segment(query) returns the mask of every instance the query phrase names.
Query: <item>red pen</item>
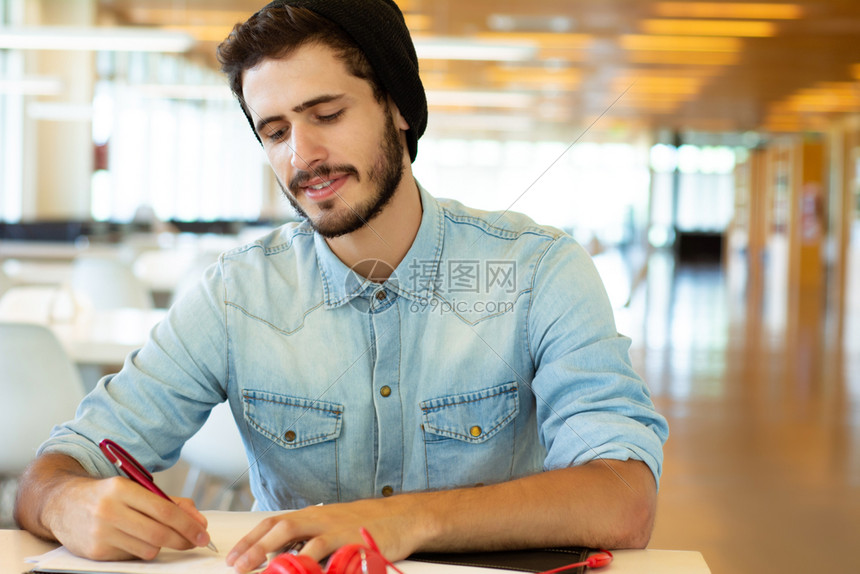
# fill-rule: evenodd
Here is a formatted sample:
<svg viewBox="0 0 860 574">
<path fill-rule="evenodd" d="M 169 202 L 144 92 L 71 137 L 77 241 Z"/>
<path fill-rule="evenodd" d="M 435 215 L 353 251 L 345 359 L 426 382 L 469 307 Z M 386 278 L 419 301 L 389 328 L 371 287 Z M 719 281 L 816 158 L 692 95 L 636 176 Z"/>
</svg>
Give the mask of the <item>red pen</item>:
<svg viewBox="0 0 860 574">
<path fill-rule="evenodd" d="M 151 492 L 169 501 L 174 502 L 171 498 L 160 489 L 154 482 L 153 476 L 132 456 L 126 450 L 110 439 L 103 439 L 99 444 L 102 451 L 108 459 L 114 465 L 130 479 L 134 482 L 142 486 Z M 206 547 L 216 552 L 219 552 L 210 539 L 210 543 Z"/>
</svg>

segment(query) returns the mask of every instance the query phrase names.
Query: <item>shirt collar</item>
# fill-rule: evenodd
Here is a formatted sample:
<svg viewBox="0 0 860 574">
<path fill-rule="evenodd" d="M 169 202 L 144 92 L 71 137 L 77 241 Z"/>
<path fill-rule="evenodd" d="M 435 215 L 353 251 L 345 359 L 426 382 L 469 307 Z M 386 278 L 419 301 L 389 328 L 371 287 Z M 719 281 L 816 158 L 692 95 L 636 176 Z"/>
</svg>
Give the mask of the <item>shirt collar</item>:
<svg viewBox="0 0 860 574">
<path fill-rule="evenodd" d="M 421 303 L 427 303 L 430 299 L 438 277 L 444 237 L 443 217 L 438 202 L 418 183 L 423 210 L 422 217 L 418 232 L 411 247 L 390 278 L 383 283 L 382 287 L 399 295 Z M 321 234 L 314 233 L 314 239 L 326 308 L 337 308 L 365 292 L 369 293 L 378 289 L 379 285 L 350 270 L 332 251 Z"/>
</svg>

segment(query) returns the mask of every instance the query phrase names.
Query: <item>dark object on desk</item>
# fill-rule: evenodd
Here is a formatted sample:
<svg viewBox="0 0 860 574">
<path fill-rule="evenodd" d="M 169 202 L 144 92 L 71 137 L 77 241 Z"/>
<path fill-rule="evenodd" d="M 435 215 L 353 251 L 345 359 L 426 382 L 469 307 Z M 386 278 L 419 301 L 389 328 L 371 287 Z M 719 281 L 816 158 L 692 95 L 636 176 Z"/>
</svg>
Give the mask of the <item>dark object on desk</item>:
<svg viewBox="0 0 860 574">
<path fill-rule="evenodd" d="M 510 570 L 533 573 L 555 569 L 570 564 L 584 561 L 593 550 L 588 548 L 580 547 L 555 547 L 539 549 L 486 552 L 456 553 L 418 553 L 408 556 L 408 560 L 455 565 L 470 566 Z M 585 572 L 585 568 L 581 566 L 565 571 L 574 574 L 581 574 Z"/>
</svg>

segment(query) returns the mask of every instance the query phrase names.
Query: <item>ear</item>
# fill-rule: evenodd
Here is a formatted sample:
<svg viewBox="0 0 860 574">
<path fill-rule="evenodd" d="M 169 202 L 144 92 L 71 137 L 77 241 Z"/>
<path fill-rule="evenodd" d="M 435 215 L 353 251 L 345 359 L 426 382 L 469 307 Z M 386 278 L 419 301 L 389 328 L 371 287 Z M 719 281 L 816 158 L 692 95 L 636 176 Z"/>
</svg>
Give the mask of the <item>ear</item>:
<svg viewBox="0 0 860 574">
<path fill-rule="evenodd" d="M 401 114 L 398 107 L 391 98 L 389 95 L 388 100 L 388 104 L 390 108 L 395 126 L 402 131 L 408 131 L 410 128 L 409 124 Z"/>
</svg>

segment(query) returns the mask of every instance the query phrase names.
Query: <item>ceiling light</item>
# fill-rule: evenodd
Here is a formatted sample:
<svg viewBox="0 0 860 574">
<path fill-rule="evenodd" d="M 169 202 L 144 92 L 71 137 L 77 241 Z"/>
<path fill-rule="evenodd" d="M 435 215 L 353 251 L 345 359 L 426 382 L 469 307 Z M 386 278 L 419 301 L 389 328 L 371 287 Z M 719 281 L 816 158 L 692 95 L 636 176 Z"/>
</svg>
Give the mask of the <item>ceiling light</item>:
<svg viewBox="0 0 860 574">
<path fill-rule="evenodd" d="M 427 90 L 427 97 L 428 105 L 450 107 L 510 108 L 524 108 L 533 107 L 535 100 L 534 95 L 525 93 L 506 91 L 507 92 L 470 90 L 445 91 Z"/>
<path fill-rule="evenodd" d="M 225 25 L 191 24 L 182 26 L 165 26 L 161 29 L 168 30 L 189 35 L 197 42 L 215 42 L 219 43 L 226 39 L 232 30 L 231 26 Z"/>
<path fill-rule="evenodd" d="M 129 7 L 128 12 L 129 20 L 135 22 L 143 22 L 162 25 L 175 24 L 179 22 L 185 22 L 197 24 L 220 25 L 228 25 L 232 28 L 233 24 L 247 20 L 253 13 L 252 11 L 220 10 L 207 8 L 203 9 L 169 8 L 157 8 L 137 5 Z"/>
<path fill-rule="evenodd" d="M 535 120 L 529 116 L 489 114 L 469 114 L 453 113 L 449 111 L 435 110 L 430 128 L 434 131 L 449 131 L 464 132 L 474 136 L 474 132 L 487 131 L 498 131 L 531 132 L 535 129 Z"/>
<path fill-rule="evenodd" d="M 622 47 L 627 50 L 663 51 L 680 52 L 740 52 L 742 48 L 742 42 L 739 38 L 729 37 L 672 36 L 638 35 L 621 35 L 620 43 Z"/>
<path fill-rule="evenodd" d="M 736 64 L 740 61 L 740 54 L 731 52 L 677 52 L 657 50 L 653 51 L 632 51 L 627 54 L 629 63 L 642 64 L 681 65 L 710 66 L 721 67 Z"/>
<path fill-rule="evenodd" d="M 531 68 L 514 67 L 504 68 L 497 66 L 489 69 L 487 73 L 490 80 L 495 83 L 500 84 L 526 85 L 540 87 L 568 89 L 575 89 L 582 83 L 582 71 L 573 69 Z"/>
<path fill-rule="evenodd" d="M 69 27 L 39 26 L 41 27 L 0 27 L 0 49 L 27 50 L 84 50 L 107 51 L 158 52 L 184 52 L 190 49 L 194 43 L 193 38 L 187 34 L 163 30 L 137 27 L 89 27 L 85 28 Z"/>
<path fill-rule="evenodd" d="M 566 16 L 534 16 L 503 14 L 491 14 L 487 20 L 488 29 L 502 31 L 537 31 L 560 32 L 569 32 L 575 28 L 576 22 L 574 19 Z"/>
<path fill-rule="evenodd" d="M 456 38 L 433 38 L 413 37 L 417 54 L 420 59 L 463 60 L 486 61 L 522 61 L 534 59 L 538 52 L 537 44 L 530 42 L 497 42 L 486 40 L 472 40 Z"/>
<path fill-rule="evenodd" d="M 564 47 L 571 50 L 588 48 L 595 38 L 592 34 L 574 33 L 521 32 L 493 32 L 491 33 L 479 33 L 476 37 L 480 40 L 486 42 L 521 45 L 539 45 L 543 47 Z"/>
<path fill-rule="evenodd" d="M 485 41 L 514 44 L 515 45 L 531 45 L 540 47 L 537 54 L 533 59 L 544 61 L 557 59 L 569 62 L 586 62 L 594 55 L 597 47 L 601 45 L 593 35 L 577 33 L 520 32 L 493 32 L 489 33 L 479 33 L 475 38 Z"/>
<path fill-rule="evenodd" d="M 764 21 L 730 20 L 646 19 L 641 22 L 641 29 L 648 34 L 673 35 L 708 36 L 747 37 L 771 37 L 776 35 L 777 29 L 775 23 Z"/>
<path fill-rule="evenodd" d="M 804 13 L 803 7 L 795 4 L 747 3 L 723 2 L 656 2 L 654 6 L 655 13 L 660 17 L 681 18 L 727 18 L 750 19 L 776 19 L 785 20 L 802 18 Z"/>
</svg>

